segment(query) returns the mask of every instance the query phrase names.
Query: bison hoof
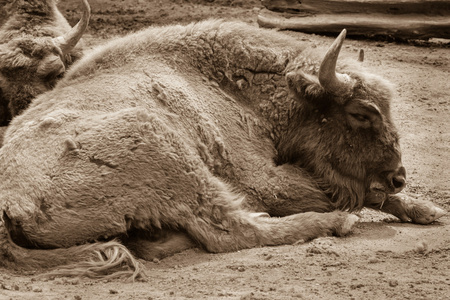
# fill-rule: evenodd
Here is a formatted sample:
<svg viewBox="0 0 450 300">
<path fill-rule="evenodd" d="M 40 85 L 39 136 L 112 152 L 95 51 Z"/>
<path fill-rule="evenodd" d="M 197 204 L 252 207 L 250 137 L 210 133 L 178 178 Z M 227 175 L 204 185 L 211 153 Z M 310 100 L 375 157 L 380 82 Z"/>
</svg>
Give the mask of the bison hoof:
<svg viewBox="0 0 450 300">
<path fill-rule="evenodd" d="M 353 226 L 358 222 L 359 218 L 358 216 L 352 214 L 348 214 L 342 225 L 341 229 L 338 232 L 338 236 L 344 236 L 348 234 L 352 231 Z"/>
<path fill-rule="evenodd" d="M 447 211 L 434 205 L 433 203 L 429 202 L 415 202 L 413 206 L 409 209 L 408 214 L 411 219 L 413 223 L 422 224 L 428 224 L 434 221 L 447 214 Z"/>
</svg>

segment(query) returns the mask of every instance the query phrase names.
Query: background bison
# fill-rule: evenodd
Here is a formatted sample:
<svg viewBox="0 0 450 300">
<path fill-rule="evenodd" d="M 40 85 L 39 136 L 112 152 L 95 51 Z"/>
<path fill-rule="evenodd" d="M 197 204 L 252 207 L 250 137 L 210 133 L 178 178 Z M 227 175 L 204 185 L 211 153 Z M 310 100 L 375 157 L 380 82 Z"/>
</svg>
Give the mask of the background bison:
<svg viewBox="0 0 450 300">
<path fill-rule="evenodd" d="M 221 274 L 227 274 L 233 277 L 233 272 L 238 269 L 243 272 L 236 273 L 240 278 L 244 278 L 251 279 L 248 277 L 251 273 L 255 274 L 256 271 L 261 278 L 264 278 L 265 282 L 273 285 L 274 280 L 279 280 L 277 281 L 282 283 L 285 277 L 277 277 L 278 271 L 284 270 L 291 273 L 291 281 L 302 280 L 303 276 L 307 279 L 309 278 L 305 276 L 312 275 L 311 271 L 314 272 L 314 263 L 318 263 L 317 267 L 320 272 L 313 275 L 316 281 L 316 282 L 322 280 L 322 276 L 332 276 L 330 277 L 325 277 L 326 281 L 323 285 L 326 291 L 327 286 L 332 286 L 333 279 L 334 269 L 338 269 L 340 273 L 344 272 L 348 272 L 347 269 L 351 270 L 355 268 L 350 265 L 342 263 L 346 260 L 346 253 L 345 248 L 340 247 L 335 243 L 338 241 L 329 240 L 325 240 L 317 243 L 311 243 L 310 246 L 303 247 L 298 245 L 296 248 L 288 248 L 266 249 L 262 251 L 257 250 L 248 252 L 247 251 L 242 254 L 221 256 L 215 256 L 215 259 L 217 259 L 223 263 L 222 258 L 226 259 L 228 257 L 232 259 L 232 261 L 225 262 L 226 266 L 230 268 L 226 268 L 216 267 L 218 266 L 217 262 L 209 262 L 210 266 L 215 266 L 214 271 L 215 273 L 218 272 Z M 183 272 L 190 270 L 194 273 L 190 272 L 194 278 L 201 278 L 200 276 L 204 275 L 209 279 L 209 283 L 214 284 L 216 278 L 213 274 L 211 269 L 207 267 L 203 267 L 201 261 L 198 265 L 194 257 L 194 260 L 187 260 L 193 263 L 191 264 L 185 265 L 186 260 L 184 259 L 180 261 L 181 256 L 177 260 L 176 256 L 174 260 L 165 261 L 160 265 L 154 265 L 158 269 L 161 267 L 166 271 L 162 273 L 155 269 L 156 274 L 160 274 L 157 276 L 168 273 L 168 276 L 172 276 L 178 280 L 182 283 L 189 281 L 182 278 Z M 368 247 L 364 247 L 364 248 L 353 245 L 352 248 L 352 264 L 361 267 L 360 261 L 365 262 L 360 260 L 362 256 L 358 256 L 359 250 L 363 250 L 367 253 L 375 253 Z M 359 237 L 356 238 L 357 242 L 362 237 L 366 237 L 373 230 L 373 237 L 387 237 L 382 231 L 378 230 L 377 227 L 369 226 L 371 225 L 367 223 L 362 226 L 366 229 L 368 225 L 372 230 L 368 231 L 364 230 L 358 232 Z M 397 260 L 392 260 L 392 257 L 400 254 L 393 253 L 392 255 L 385 251 L 383 257 L 378 258 L 379 263 L 373 263 L 369 266 L 372 268 L 378 268 L 385 264 L 380 260 L 387 260 L 391 264 L 395 264 Z M 273 289 L 270 290 L 277 290 L 274 292 L 260 290 L 255 293 L 262 294 L 273 295 L 281 293 L 282 294 L 286 292 L 290 289 L 288 286 L 281 285 L 281 287 L 277 286 Z M 259 269 L 264 267 L 265 265 L 274 264 L 278 266 L 274 270 L 273 266 L 270 277 L 264 276 L 259 273 Z M 333 251 L 338 249 L 338 254 L 340 254 L 340 257 L 332 255 L 330 258 L 330 262 L 326 259 L 320 255 L 320 251 Z M 345 285 L 341 287 L 338 285 L 337 291 L 340 291 L 345 294 L 345 286 L 346 282 L 352 280 L 352 275 L 349 275 L 346 277 L 339 276 L 340 281 Z M 312 260 L 312 264 L 306 263 L 303 259 L 304 251 L 309 249 L 312 251 L 305 253 L 316 253 L 313 258 L 310 254 L 308 259 Z M 388 269 L 384 269 L 385 272 L 381 275 L 376 275 L 381 278 L 380 284 L 388 281 L 383 281 L 389 279 L 389 273 Z M 208 291 L 213 291 L 216 289 L 214 287 L 203 289 L 207 291 L 202 291 L 199 285 L 192 281 L 193 286 L 198 287 L 195 289 L 201 293 L 208 293 Z M 354 290 L 352 290 L 351 293 L 355 294 L 371 289 L 369 285 L 367 285 Z M 243 267 L 239 267 L 240 260 L 244 257 L 241 256 L 246 253 L 251 255 L 246 258 L 247 262 Z M 422 256 L 421 262 L 433 259 L 433 257 L 439 257 L 435 256 L 434 252 L 430 252 L 426 257 Z M 427 275 L 429 280 L 433 281 L 437 278 L 439 271 L 435 271 Z M 395 288 L 389 288 L 383 290 L 382 294 L 390 294 L 395 293 Z M 179 264 L 183 265 L 172 271 L 164 266 L 170 265 Z M 395 247 L 396 242 L 391 240 L 392 243 L 382 248 L 386 250 Z M 300 269 L 307 273 L 305 273 L 299 277 L 292 272 L 298 271 Z M 310 280 L 305 281 L 301 282 L 302 286 L 310 286 Z M 177 293 L 178 287 L 171 286 L 173 287 L 168 287 L 169 292 L 171 290 Z M 410 171 L 414 180 L 418 176 L 415 170 Z M 187 252 L 189 256 L 198 256 L 200 253 Z M 396 286 L 396 290 L 403 290 L 402 286 L 402 282 L 400 280 L 400 285 Z M 408 227 L 402 226 L 402 233 L 408 232 Z M 411 161 L 406 155 L 406 166 L 409 166 Z M 397 228 L 394 223 L 394 227 L 392 225 L 388 226 L 384 225 L 382 226 L 393 229 Z M 328 263 L 328 272 L 320 271 L 320 268 L 326 268 Z M 251 253 L 255 253 L 256 255 L 255 259 L 258 260 L 254 261 L 251 260 L 252 256 Z M 209 260 L 208 256 L 200 256 L 201 260 Z M 239 291 L 250 291 L 253 289 L 250 287 L 246 290 L 238 288 Z M 297 288 L 295 288 L 289 293 L 299 293 Z M 276 254 L 283 253 L 279 251 L 285 251 L 283 257 L 280 257 Z M 424 232 L 419 228 L 415 228 L 415 232 Z M 151 295 L 156 295 L 159 293 L 156 291 L 151 291 Z M 427 247 L 433 247 L 433 243 L 429 242 Z M 189 295 L 190 288 L 189 290 L 184 292 L 185 295 Z M 371 276 L 368 272 L 363 278 Z M 119 289 L 119 293 L 123 287 L 126 289 L 126 286 L 121 286 Z M 196 270 L 200 270 L 203 274 L 196 273 Z M 433 228 L 428 227 L 429 232 L 433 231 Z M 346 243 L 352 242 L 353 238 L 345 242 Z M 407 106 L 402 108 L 408 110 L 410 106 Z M 224 284 L 226 285 L 228 281 L 223 279 Z M 231 297 L 236 294 L 234 293 L 227 295 Z M 371 240 L 372 245 L 377 241 Z M 427 283 L 422 283 L 422 289 L 426 284 Z M 267 256 L 267 260 L 263 260 L 261 259 Z M 335 261 L 334 266 L 329 265 L 334 263 L 331 261 Z M 410 277 L 415 277 L 414 272 Z M 426 238 L 423 234 L 420 238 Z M 296 261 L 288 261 L 293 258 Z M 363 241 L 361 242 L 367 246 L 367 244 Z M 371 259 L 371 261 L 375 261 L 378 259 Z M 403 118 L 399 120 L 403 123 Z M 426 248 L 422 246 L 422 251 Z M 286 267 L 291 265 L 296 267 Z M 191 270 L 193 265 L 195 270 Z M 440 265 L 435 266 L 439 269 Z M 250 269 L 255 271 L 254 272 L 250 272 Z M 331 278 L 331 282 L 329 284 L 326 282 L 330 281 Z M 213 294 L 210 295 L 217 295 L 217 292 Z M 404 246 L 406 251 L 408 248 Z M 406 145 L 411 146 L 411 143 Z M 434 195 L 439 196 L 439 193 Z M 226 292 L 219 292 L 221 293 L 225 293 L 226 296 Z M 378 50 L 377 47 L 373 49 Z M 408 135 L 406 139 L 408 142 Z M 422 168 L 425 172 L 427 170 Z M 326 249 L 327 246 L 331 248 Z M 154 283 L 158 285 L 157 281 Z M 263 261 L 258 263 L 259 260 Z M 370 61 L 366 62 L 370 64 Z M 417 194 L 417 188 L 415 191 Z M 258 255 L 260 259 L 257 259 Z M 234 283 L 233 286 L 237 286 Z M 427 272 L 425 271 L 422 269 L 423 272 Z M 395 286 L 394 282 L 392 285 Z M 427 253 L 426 251 L 422 253 Z M 295 256 L 301 254 L 297 257 Z M 409 263 L 407 264 L 411 267 Z M 245 270 L 249 271 L 247 273 Z M 440 283 L 436 282 L 438 285 Z M 286 287 L 288 290 L 285 290 Z M 408 95 L 408 91 L 406 94 Z"/>
<path fill-rule="evenodd" d="M 6 126 L 14 116 L 19 114 L 38 95 L 52 88 L 64 74 L 67 68 L 82 55 L 82 45 L 77 45 L 88 24 L 90 15 L 90 7 L 86 0 L 83 1 L 84 11 L 82 18 L 76 26 L 72 28 L 56 6 L 56 0 L 15 0 L 10 3 L 7 10 L 2 10 L 6 15 L 6 21 L 2 20 L 0 30 L 0 126 Z M 0 133 L 0 146 L 3 134 L 3 129 Z"/>
</svg>

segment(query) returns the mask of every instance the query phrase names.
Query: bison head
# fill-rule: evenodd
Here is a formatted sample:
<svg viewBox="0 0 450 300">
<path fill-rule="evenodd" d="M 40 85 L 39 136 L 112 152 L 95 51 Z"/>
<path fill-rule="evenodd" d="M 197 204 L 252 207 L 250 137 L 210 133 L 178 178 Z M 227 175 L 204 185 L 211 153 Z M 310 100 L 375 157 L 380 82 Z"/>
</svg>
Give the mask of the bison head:
<svg viewBox="0 0 450 300">
<path fill-rule="evenodd" d="M 87 27 L 90 15 L 90 8 L 86 0 L 83 0 L 84 6 L 84 13 L 77 25 L 63 35 L 56 37 L 52 36 L 48 36 L 48 32 L 38 33 L 39 29 L 33 29 L 36 33 L 27 34 L 22 32 L 24 29 L 17 30 L 17 25 L 18 19 L 13 19 L 5 24 L 0 30 L 0 36 L 5 40 L 0 43 L 0 125 L 7 125 L 12 117 L 19 114 L 38 95 L 52 88 L 55 84 L 62 76 L 67 68 L 72 62 L 73 58 L 81 55 L 72 53 L 76 45 Z"/>
<path fill-rule="evenodd" d="M 389 84 L 374 75 L 356 71 L 353 64 L 350 71 L 343 67 L 344 73 L 336 72 L 337 59 L 346 34 L 345 29 L 331 46 L 321 64 L 317 74 L 307 74 L 302 70 L 293 68 L 287 72 L 287 81 L 298 104 L 297 115 L 287 134 L 282 138 L 279 145 L 280 163 L 295 163 L 306 169 L 316 177 L 319 184 L 335 200 L 338 208 L 357 209 L 362 207 L 365 198 L 375 198 L 366 196 L 373 193 L 394 194 L 404 189 L 406 173 L 402 165 L 398 134 L 390 115 L 390 101 L 392 94 Z"/>
</svg>

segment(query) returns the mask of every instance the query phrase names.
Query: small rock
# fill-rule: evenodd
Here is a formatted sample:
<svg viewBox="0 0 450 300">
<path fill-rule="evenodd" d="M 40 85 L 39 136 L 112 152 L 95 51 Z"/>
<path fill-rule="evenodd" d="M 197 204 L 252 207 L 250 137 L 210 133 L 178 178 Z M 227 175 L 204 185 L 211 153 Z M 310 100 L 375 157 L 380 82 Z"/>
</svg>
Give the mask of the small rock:
<svg viewBox="0 0 450 300">
<path fill-rule="evenodd" d="M 364 285 L 362 284 L 354 284 L 356 285 L 351 285 L 350 288 L 353 289 L 358 289 L 364 287 Z"/>
<path fill-rule="evenodd" d="M 36 288 L 38 287 L 34 288 L 33 289 L 32 291 L 37 293 L 42 292 L 42 288 Z"/>
<path fill-rule="evenodd" d="M 111 294 L 118 294 L 118 291 L 113 289 L 110 289 L 109 292 Z"/>
<path fill-rule="evenodd" d="M 78 285 L 80 282 L 79 278 L 76 278 L 74 279 L 66 281 L 72 285 Z"/>
<path fill-rule="evenodd" d="M 428 250 L 428 244 L 424 241 L 420 241 L 422 242 L 419 242 L 416 246 L 415 252 L 423 254 Z"/>
<path fill-rule="evenodd" d="M 379 261 L 376 257 L 372 257 L 367 261 L 371 264 L 378 263 Z"/>
<path fill-rule="evenodd" d="M 273 256 L 274 255 L 268 254 L 265 258 L 265 260 L 270 260 Z"/>
<path fill-rule="evenodd" d="M 389 280 L 389 286 L 391 287 L 395 287 L 399 285 L 397 284 L 399 284 L 397 280 Z"/>
</svg>

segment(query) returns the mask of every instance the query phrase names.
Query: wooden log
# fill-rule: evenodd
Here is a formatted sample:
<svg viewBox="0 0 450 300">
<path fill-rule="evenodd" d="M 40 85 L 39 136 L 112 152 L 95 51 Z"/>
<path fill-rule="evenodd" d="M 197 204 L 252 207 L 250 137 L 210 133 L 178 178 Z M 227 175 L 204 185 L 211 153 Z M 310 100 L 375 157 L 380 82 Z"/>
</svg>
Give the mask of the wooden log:
<svg viewBox="0 0 450 300">
<path fill-rule="evenodd" d="M 281 12 L 309 14 L 337 14 L 360 13 L 401 14 L 413 14 L 446 16 L 450 15 L 450 0 L 261 0 L 262 4 L 268 9 L 274 11 Z"/>
<path fill-rule="evenodd" d="M 288 16 L 262 9 L 259 14 L 257 21 L 260 27 L 287 29 L 299 31 L 307 33 L 330 33 L 337 34 L 344 28 L 348 30 L 348 35 L 369 37 L 374 36 L 391 36 L 406 39 L 418 39 L 439 38 L 450 39 L 450 18 L 441 16 L 437 17 L 410 15 L 401 15 L 373 14 L 368 15 L 360 14 L 346 14 L 332 15 L 326 14 L 302 16 L 292 15 Z"/>
</svg>

